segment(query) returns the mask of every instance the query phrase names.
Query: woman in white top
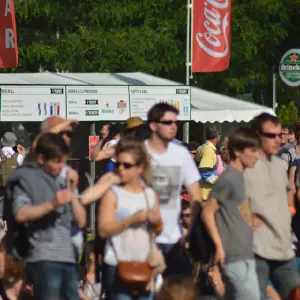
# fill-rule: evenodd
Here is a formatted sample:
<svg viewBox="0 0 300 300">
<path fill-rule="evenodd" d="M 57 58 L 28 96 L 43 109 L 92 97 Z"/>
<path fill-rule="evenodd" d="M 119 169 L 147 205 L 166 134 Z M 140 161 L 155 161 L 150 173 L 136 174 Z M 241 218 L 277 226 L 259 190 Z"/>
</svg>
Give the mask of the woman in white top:
<svg viewBox="0 0 300 300">
<path fill-rule="evenodd" d="M 158 198 L 153 189 L 146 186 L 151 180 L 151 170 L 150 161 L 145 147 L 143 143 L 134 139 L 125 138 L 121 140 L 117 146 L 116 151 L 116 169 L 119 176 L 121 184 L 113 186 L 102 199 L 99 209 L 98 218 L 98 226 L 99 232 L 102 238 L 107 238 L 106 246 L 104 256 L 104 266 L 103 273 L 106 291 L 110 300 L 130 300 L 132 299 L 145 300 L 151 299 L 152 295 L 146 291 L 142 291 L 137 295 L 132 295 L 132 288 L 120 279 L 118 275 L 117 266 L 119 261 L 136 261 L 145 262 L 149 254 L 151 244 L 147 229 L 147 225 L 151 224 L 153 228 L 161 227 L 162 223 L 159 208 Z"/>
</svg>

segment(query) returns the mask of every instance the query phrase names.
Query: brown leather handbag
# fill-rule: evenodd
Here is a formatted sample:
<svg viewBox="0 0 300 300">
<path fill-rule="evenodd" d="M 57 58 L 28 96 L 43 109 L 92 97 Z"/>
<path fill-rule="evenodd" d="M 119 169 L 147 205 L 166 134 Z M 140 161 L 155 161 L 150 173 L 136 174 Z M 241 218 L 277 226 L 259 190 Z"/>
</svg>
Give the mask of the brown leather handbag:
<svg viewBox="0 0 300 300">
<path fill-rule="evenodd" d="M 148 263 L 146 262 L 137 262 L 131 261 L 127 262 L 123 261 L 118 263 L 118 271 L 120 279 L 125 282 L 131 285 L 145 286 L 149 283 L 152 278 L 152 270 Z"/>
<path fill-rule="evenodd" d="M 149 262 L 129 261 L 119 261 L 116 250 L 111 239 L 109 239 L 112 248 L 118 262 L 118 273 L 121 280 L 126 283 L 134 287 L 145 288 L 147 284 L 151 281 L 152 277 L 152 269 L 148 263 Z M 152 244 L 151 232 L 150 234 L 149 229 L 147 225 L 147 231 L 149 236 L 150 248 Z M 149 209 L 149 205 L 148 198 L 146 192 L 144 192 L 145 198 L 146 200 L 147 210 Z"/>
</svg>

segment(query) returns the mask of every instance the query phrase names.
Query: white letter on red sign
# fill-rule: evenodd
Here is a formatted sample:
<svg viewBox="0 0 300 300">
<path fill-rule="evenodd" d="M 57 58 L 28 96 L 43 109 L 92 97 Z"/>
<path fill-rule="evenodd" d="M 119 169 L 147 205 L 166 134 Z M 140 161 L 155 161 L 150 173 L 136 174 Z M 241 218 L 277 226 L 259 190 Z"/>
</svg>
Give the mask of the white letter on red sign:
<svg viewBox="0 0 300 300">
<path fill-rule="evenodd" d="M 13 29 L 9 28 L 6 28 L 5 31 L 5 42 L 7 50 L 9 48 L 15 49 L 13 48 L 15 48 L 14 39 L 14 33 Z"/>
<path fill-rule="evenodd" d="M 4 16 L 7 16 L 9 12 L 11 15 L 12 12 L 10 4 L 10 0 L 6 0 L 6 6 Z"/>
</svg>

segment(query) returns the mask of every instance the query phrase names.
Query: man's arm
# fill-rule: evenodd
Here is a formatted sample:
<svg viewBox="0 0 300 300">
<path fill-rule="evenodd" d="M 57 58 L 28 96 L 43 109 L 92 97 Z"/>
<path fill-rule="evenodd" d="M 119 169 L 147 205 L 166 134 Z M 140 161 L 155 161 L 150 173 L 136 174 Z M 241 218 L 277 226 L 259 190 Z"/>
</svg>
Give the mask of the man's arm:
<svg viewBox="0 0 300 300">
<path fill-rule="evenodd" d="M 183 165 L 184 165 L 183 172 L 183 184 L 186 188 L 190 197 L 191 204 L 194 201 L 202 202 L 202 195 L 199 181 L 201 179 L 198 168 L 197 167 L 189 152 L 185 149 L 185 155 Z"/>
<path fill-rule="evenodd" d="M 51 201 L 43 203 L 43 204 L 35 206 L 24 206 L 18 210 L 18 211 L 15 216 L 15 219 L 17 223 L 23 223 L 30 222 L 38 220 L 52 212 L 56 207 L 54 203 L 54 200 L 51 200 Z"/>
<path fill-rule="evenodd" d="M 190 200 L 192 204 L 194 200 L 195 201 L 202 202 L 202 195 L 200 185 L 198 181 L 186 186 L 186 188 L 190 197 Z"/>
<path fill-rule="evenodd" d="M 92 160 L 97 161 L 108 159 L 114 157 L 117 145 L 114 145 L 104 150 L 100 150 L 100 146 L 99 148 L 96 148 L 98 145 L 94 148 L 92 155 Z"/>
<path fill-rule="evenodd" d="M 40 219 L 50 213 L 59 206 L 61 206 L 69 202 L 71 202 L 72 198 L 72 193 L 67 190 L 61 190 L 56 193 L 56 195 L 54 199 L 39 205 L 31 205 L 27 195 L 19 193 L 13 201 L 15 202 L 14 209 L 16 222 L 21 223 L 32 222 Z"/>
<path fill-rule="evenodd" d="M 216 222 L 215 217 L 216 212 L 220 209 L 220 206 L 217 200 L 213 198 L 212 198 L 208 200 L 207 201 L 205 207 L 204 207 L 202 215 L 202 219 L 216 247 L 216 251 L 215 256 L 214 263 L 223 265 L 225 261 L 225 254 L 222 242 L 217 226 Z"/>
<path fill-rule="evenodd" d="M 73 197 L 72 202 L 72 211 L 75 223 L 77 224 L 79 228 L 83 228 L 86 224 L 86 212 L 82 204 L 78 198 L 77 197 Z M 70 192 L 75 193 L 73 192 L 77 190 L 79 180 L 79 176 L 77 171 L 71 168 L 68 168 L 67 173 L 67 185 L 70 191 Z"/>
</svg>

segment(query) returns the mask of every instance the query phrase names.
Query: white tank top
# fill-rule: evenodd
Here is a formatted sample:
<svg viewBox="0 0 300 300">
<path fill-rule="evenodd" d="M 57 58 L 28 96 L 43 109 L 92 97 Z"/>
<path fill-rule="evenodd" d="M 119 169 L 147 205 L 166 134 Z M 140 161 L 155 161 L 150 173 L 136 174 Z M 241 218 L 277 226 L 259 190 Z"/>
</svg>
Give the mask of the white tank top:
<svg viewBox="0 0 300 300">
<path fill-rule="evenodd" d="M 119 261 L 139 261 L 143 262 L 147 259 L 150 249 L 150 245 L 149 234 L 146 229 L 146 225 L 132 226 L 121 233 L 111 238 L 111 241 L 106 241 L 104 256 L 104 262 L 109 265 L 116 266 Z M 122 220 L 130 216 L 140 210 L 146 210 L 147 208 L 145 193 L 132 193 L 125 190 L 120 186 L 115 185 L 111 189 L 116 196 L 117 206 L 115 220 Z M 148 204 L 150 209 L 154 207 L 155 195 L 153 189 L 148 187 L 145 191 L 148 199 Z M 118 257 L 118 262 L 111 246 L 111 242 L 113 243 L 115 249 Z"/>
</svg>

